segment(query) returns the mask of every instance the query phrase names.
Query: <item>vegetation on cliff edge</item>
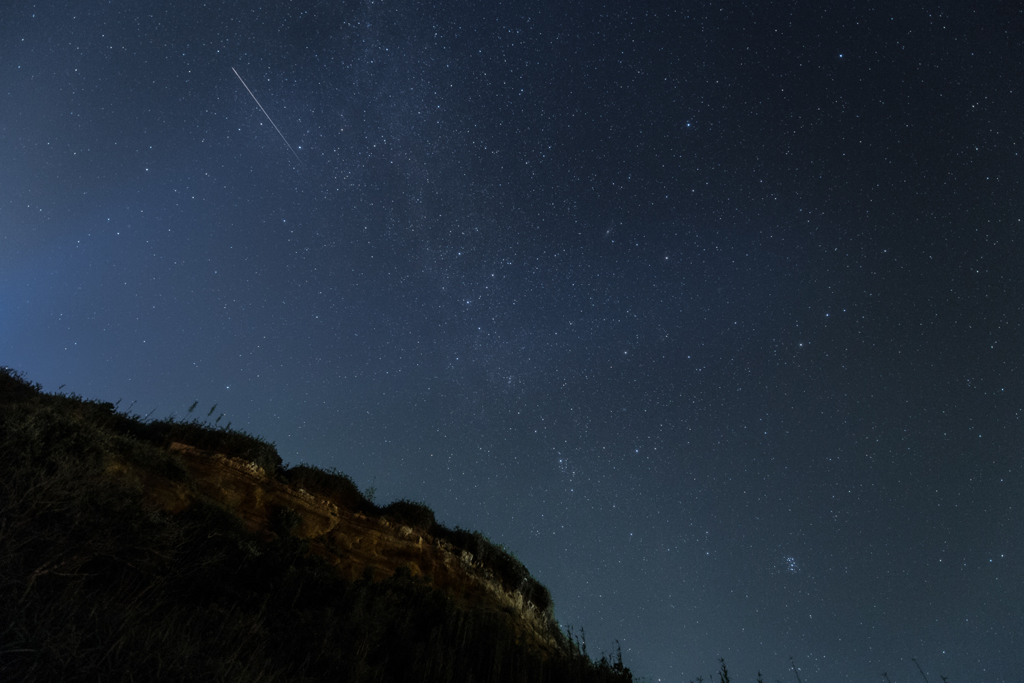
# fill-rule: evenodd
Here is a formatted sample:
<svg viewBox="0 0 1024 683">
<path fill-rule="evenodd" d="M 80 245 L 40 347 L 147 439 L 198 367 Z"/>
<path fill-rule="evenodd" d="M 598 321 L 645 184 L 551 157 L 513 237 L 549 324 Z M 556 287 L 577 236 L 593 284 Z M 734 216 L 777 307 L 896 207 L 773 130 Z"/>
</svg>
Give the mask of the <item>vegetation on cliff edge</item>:
<svg viewBox="0 0 1024 683">
<path fill-rule="evenodd" d="M 167 445 L 178 442 L 258 463 L 273 478 L 324 496 L 345 509 L 381 516 L 439 538 L 484 563 L 498 579 L 550 614 L 550 595 L 516 558 L 478 533 L 442 527 L 427 506 L 402 500 L 380 508 L 365 497 L 347 476 L 303 465 L 285 468 L 274 446 L 255 436 L 194 421 L 147 420 L 117 411 L 116 405 L 42 391 L 8 368 L 0 368 L 0 680 L 21 681 L 177 681 L 187 679 L 221 681 L 632 681 L 620 659 L 592 661 L 573 640 L 560 635 L 560 656 L 541 653 L 520 644 L 509 613 L 461 608 L 450 597 L 402 569 L 389 577 L 342 581 L 332 567 L 308 551 L 308 542 L 284 532 L 268 543 L 247 532 L 233 514 L 199 497 L 183 512 L 172 516 L 149 503 L 141 489 L 105 473 L 112 463 L 129 462 L 192 487 L 187 469 Z"/>
</svg>

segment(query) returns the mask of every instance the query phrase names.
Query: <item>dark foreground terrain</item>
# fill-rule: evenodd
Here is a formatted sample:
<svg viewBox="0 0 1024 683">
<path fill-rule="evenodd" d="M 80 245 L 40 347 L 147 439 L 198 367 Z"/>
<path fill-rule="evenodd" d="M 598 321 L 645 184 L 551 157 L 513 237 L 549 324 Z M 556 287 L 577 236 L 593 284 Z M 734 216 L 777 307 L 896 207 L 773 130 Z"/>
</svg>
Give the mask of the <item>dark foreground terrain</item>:
<svg viewBox="0 0 1024 683">
<path fill-rule="evenodd" d="M 364 497 L 347 476 L 302 465 L 285 469 L 273 446 L 252 435 L 196 421 L 148 421 L 118 411 L 115 405 L 44 392 L 7 368 L 0 369 L 0 681 L 450 681 L 631 681 L 619 655 L 590 660 L 579 642 L 563 634 L 554 618 L 550 595 L 514 556 L 477 533 L 443 527 L 425 505 L 402 500 L 382 508 Z"/>
</svg>

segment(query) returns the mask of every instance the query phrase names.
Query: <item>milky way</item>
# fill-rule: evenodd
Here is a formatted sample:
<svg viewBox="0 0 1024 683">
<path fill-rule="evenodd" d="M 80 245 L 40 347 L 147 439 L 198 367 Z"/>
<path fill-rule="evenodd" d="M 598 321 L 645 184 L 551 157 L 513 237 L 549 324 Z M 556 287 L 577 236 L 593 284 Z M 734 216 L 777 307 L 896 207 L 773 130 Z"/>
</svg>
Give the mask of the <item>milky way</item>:
<svg viewBox="0 0 1024 683">
<path fill-rule="evenodd" d="M 915 657 L 930 679 L 1013 681 L 1024 667 L 1021 473 L 1022 219 L 1020 10 L 1010 5 L 827 3 L 734 5 L 389 2 L 287 3 L 220 8 L 115 1 L 100 6 L 9 8 L 0 27 L 0 361 L 44 385 L 166 416 L 217 405 L 232 425 L 275 441 L 284 459 L 340 469 L 381 499 L 425 500 L 446 525 L 479 529 L 514 552 L 552 592 L 558 621 L 585 630 L 592 655 L 621 646 L 626 665 L 650 680 L 707 680 L 724 656 L 734 680 L 794 680 L 790 656 L 804 682 L 916 679 Z M 287 156 L 233 75 L 243 73 L 292 140 Z"/>
</svg>

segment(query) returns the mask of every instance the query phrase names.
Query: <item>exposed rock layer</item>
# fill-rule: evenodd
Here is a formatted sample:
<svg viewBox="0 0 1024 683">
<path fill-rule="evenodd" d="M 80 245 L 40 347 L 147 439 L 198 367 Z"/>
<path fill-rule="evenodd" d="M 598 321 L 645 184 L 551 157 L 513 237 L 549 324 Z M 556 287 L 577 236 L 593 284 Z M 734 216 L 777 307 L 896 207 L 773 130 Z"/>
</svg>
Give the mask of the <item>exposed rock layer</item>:
<svg viewBox="0 0 1024 683">
<path fill-rule="evenodd" d="M 123 463 L 114 467 L 112 472 L 136 480 L 155 504 L 172 513 L 184 512 L 198 496 L 221 505 L 241 520 L 250 531 L 269 541 L 284 532 L 308 541 L 310 550 L 332 564 L 343 578 L 354 582 L 369 570 L 382 579 L 404 566 L 413 576 L 421 576 L 467 609 L 503 611 L 513 619 L 521 640 L 551 655 L 561 651 L 555 636 L 558 627 L 550 615 L 523 598 L 522 593 L 495 580 L 492 571 L 474 560 L 473 555 L 417 529 L 341 508 L 324 498 L 272 479 L 256 464 L 174 442 L 169 449 L 179 457 L 193 481 L 180 481 Z M 284 510 L 292 522 L 289 532 L 281 531 L 279 520 Z"/>
</svg>

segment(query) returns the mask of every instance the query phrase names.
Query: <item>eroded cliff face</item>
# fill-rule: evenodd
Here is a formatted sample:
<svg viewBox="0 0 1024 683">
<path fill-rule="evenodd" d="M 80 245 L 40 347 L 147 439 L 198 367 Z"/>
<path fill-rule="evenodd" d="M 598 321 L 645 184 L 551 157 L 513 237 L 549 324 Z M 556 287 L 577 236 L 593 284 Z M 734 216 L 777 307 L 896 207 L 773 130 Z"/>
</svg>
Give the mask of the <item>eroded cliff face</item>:
<svg viewBox="0 0 1024 683">
<path fill-rule="evenodd" d="M 476 561 L 471 554 L 417 529 L 340 508 L 329 500 L 269 478 L 259 465 L 174 442 L 170 447 L 187 469 L 191 481 L 181 481 L 122 462 L 110 468 L 111 474 L 133 479 L 153 502 L 170 513 L 181 513 L 199 496 L 220 505 L 239 518 L 250 531 L 269 541 L 286 532 L 308 541 L 310 550 L 334 566 L 341 577 L 354 582 L 369 569 L 378 579 L 390 576 L 403 566 L 413 575 L 423 577 L 465 609 L 504 612 L 512 620 L 521 642 L 550 655 L 565 654 L 557 636 L 558 626 L 550 612 L 540 610 L 517 590 L 502 584 L 487 567 Z M 289 531 L 282 532 L 279 520 L 284 513 L 291 522 Z"/>
</svg>

